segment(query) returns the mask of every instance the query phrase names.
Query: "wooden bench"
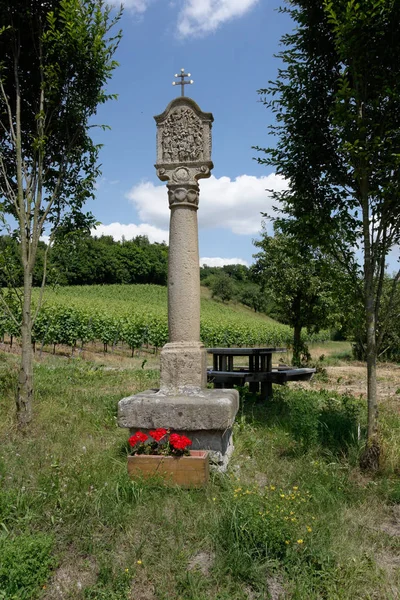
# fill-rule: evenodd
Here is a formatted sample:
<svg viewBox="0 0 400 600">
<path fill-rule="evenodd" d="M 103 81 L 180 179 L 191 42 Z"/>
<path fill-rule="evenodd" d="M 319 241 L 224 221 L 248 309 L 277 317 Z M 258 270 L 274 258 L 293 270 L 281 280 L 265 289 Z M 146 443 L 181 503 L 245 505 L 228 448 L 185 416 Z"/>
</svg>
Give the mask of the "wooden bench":
<svg viewBox="0 0 400 600">
<path fill-rule="evenodd" d="M 231 388 L 235 385 L 243 385 L 246 383 L 271 383 L 282 385 L 290 381 L 294 381 L 307 380 L 311 379 L 316 370 L 315 368 L 286 368 L 284 369 L 274 369 L 268 372 L 251 372 L 247 369 L 242 369 L 230 371 L 222 371 L 211 369 L 207 369 L 207 378 L 208 382 L 214 383 L 214 387 L 221 388 Z"/>
</svg>

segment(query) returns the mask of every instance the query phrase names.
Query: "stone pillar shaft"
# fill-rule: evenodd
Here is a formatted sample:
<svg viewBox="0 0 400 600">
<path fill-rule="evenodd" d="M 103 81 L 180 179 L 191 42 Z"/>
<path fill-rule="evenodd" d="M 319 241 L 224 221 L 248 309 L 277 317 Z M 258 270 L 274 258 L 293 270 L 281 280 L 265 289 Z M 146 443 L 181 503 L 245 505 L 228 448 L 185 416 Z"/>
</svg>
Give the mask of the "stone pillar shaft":
<svg viewBox="0 0 400 600">
<path fill-rule="evenodd" d="M 197 207 L 175 205 L 171 207 L 169 260 L 168 275 L 168 311 L 169 339 L 170 343 L 179 342 L 200 342 L 200 283 L 198 237 L 197 212 Z"/>
</svg>

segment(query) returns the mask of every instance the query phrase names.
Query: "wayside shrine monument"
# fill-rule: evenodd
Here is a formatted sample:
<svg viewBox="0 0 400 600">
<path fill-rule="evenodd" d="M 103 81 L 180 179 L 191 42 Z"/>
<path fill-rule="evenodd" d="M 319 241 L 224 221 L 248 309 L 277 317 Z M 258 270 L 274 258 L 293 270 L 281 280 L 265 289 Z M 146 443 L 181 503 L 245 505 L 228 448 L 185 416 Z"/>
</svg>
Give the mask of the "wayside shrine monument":
<svg viewBox="0 0 400 600">
<path fill-rule="evenodd" d="M 232 449 L 232 428 L 239 404 L 238 391 L 231 389 L 207 389 L 206 350 L 200 339 L 200 282 L 197 215 L 200 194 L 199 179 L 210 177 L 213 166 L 211 159 L 212 138 L 211 133 L 213 118 L 212 113 L 204 113 L 194 101 L 184 95 L 184 86 L 192 82 L 184 79 L 191 76 L 182 70 L 175 84 L 181 85 L 181 96 L 171 101 L 163 113 L 155 117 L 157 128 L 157 174 L 161 181 L 167 182 L 170 219 L 168 280 L 168 315 L 169 341 L 161 351 L 160 390 L 148 390 L 121 400 L 118 406 L 118 425 L 131 429 L 131 434 L 138 430 L 146 431 L 160 427 L 168 428 L 191 438 L 193 442 L 192 448 L 209 450 L 212 465 L 221 470 L 226 468 Z"/>
</svg>

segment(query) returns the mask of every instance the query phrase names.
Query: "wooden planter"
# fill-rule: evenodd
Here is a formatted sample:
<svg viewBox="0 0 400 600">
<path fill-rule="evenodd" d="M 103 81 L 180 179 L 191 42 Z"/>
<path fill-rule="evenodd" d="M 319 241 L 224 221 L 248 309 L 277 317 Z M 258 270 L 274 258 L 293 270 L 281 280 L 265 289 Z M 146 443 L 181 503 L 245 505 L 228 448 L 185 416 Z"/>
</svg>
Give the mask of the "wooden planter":
<svg viewBox="0 0 400 600">
<path fill-rule="evenodd" d="M 183 487 L 194 488 L 203 487 L 208 483 L 209 473 L 209 460 L 207 451 L 197 450 L 192 450 L 190 456 L 183 456 L 179 457 L 169 456 L 147 455 L 140 455 L 128 456 L 128 475 L 133 479 L 143 477 L 161 476 L 166 484 L 177 484 Z"/>
</svg>

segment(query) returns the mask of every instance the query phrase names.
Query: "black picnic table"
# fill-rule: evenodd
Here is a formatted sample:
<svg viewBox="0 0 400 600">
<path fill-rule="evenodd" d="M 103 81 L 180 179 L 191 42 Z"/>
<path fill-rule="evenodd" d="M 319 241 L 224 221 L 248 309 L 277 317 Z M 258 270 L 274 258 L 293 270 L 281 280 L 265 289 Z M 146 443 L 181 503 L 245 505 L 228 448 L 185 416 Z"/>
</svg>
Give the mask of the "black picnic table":
<svg viewBox="0 0 400 600">
<path fill-rule="evenodd" d="M 215 388 L 231 388 L 235 385 L 243 385 L 248 382 L 251 393 L 259 392 L 261 383 L 261 396 L 267 398 L 272 395 L 272 383 L 283 384 L 289 381 L 310 379 L 315 372 L 314 368 L 294 368 L 286 366 L 280 366 L 276 369 L 272 369 L 272 354 L 286 352 L 286 348 L 278 347 L 261 347 L 257 348 L 208 348 L 207 352 L 213 355 L 213 368 L 207 370 L 208 381 L 213 383 Z M 248 364 L 245 366 L 234 366 L 234 356 L 246 357 Z"/>
</svg>

